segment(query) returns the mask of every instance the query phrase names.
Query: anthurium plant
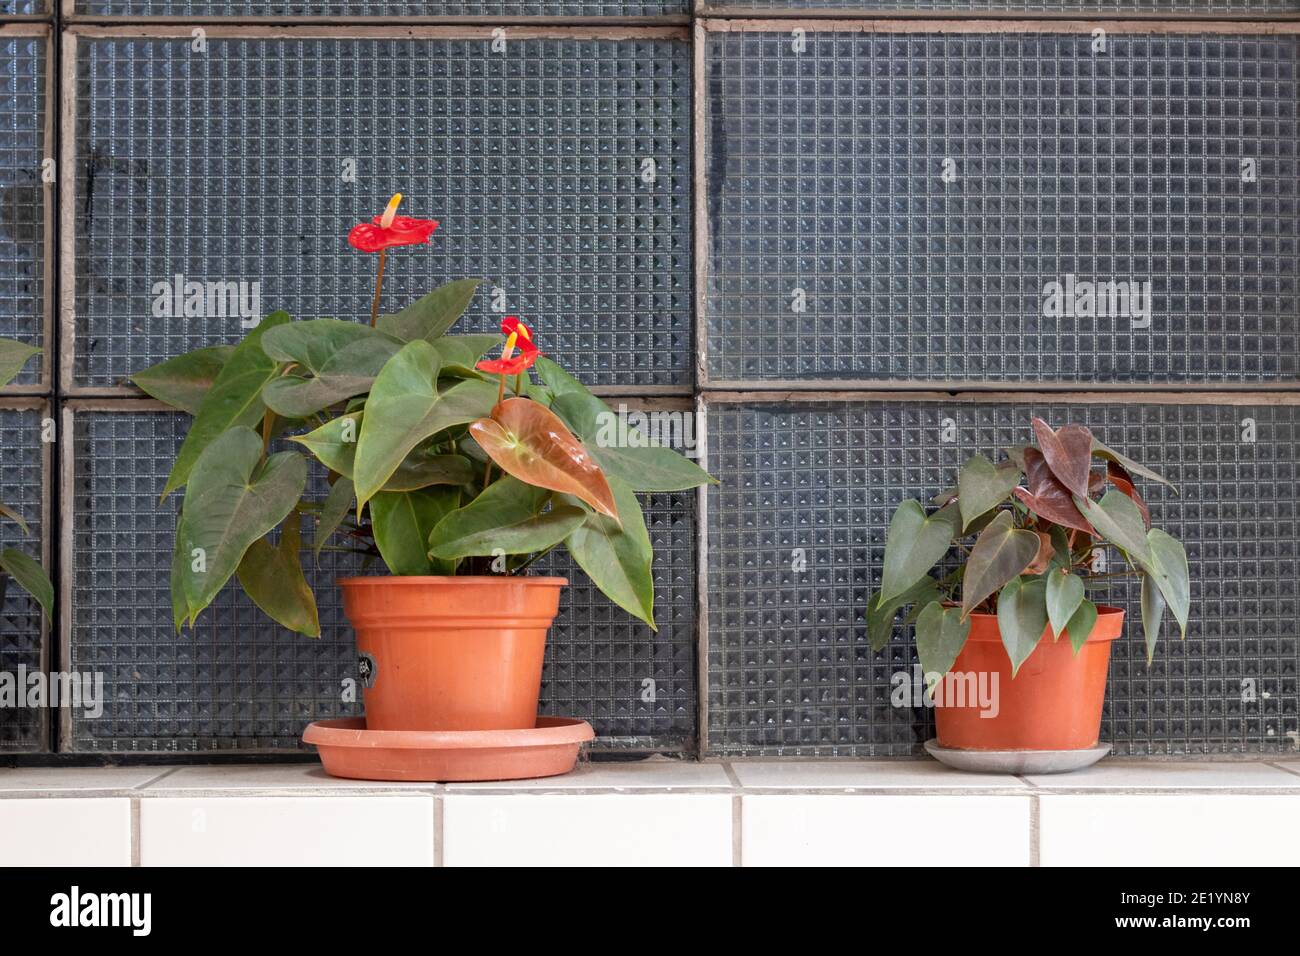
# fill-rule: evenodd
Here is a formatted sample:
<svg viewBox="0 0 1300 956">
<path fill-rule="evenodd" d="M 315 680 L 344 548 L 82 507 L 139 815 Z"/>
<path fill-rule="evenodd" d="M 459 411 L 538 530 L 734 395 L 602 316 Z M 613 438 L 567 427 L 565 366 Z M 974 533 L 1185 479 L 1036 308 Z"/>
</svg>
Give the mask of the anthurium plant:
<svg viewBox="0 0 1300 956">
<path fill-rule="evenodd" d="M 6 548 L 0 551 L 0 604 L 3 604 L 3 583 L 11 578 L 21 587 L 35 598 L 47 616 L 51 614 L 54 596 L 52 584 L 40 563 L 26 553 L 15 548 Z M 0 338 L 0 387 L 7 385 L 16 377 L 32 356 L 40 353 L 39 349 L 18 341 Z M 0 516 L 17 524 L 25 534 L 30 534 L 30 529 L 23 516 L 4 504 L 0 504 Z"/>
<path fill-rule="evenodd" d="M 550 550 L 563 545 L 602 593 L 653 628 L 652 546 L 636 493 L 683 491 L 713 480 L 690 460 L 611 420 L 616 413 L 540 351 L 533 329 L 513 315 L 502 321 L 500 334 L 447 334 L 474 298 L 479 279 L 449 282 L 392 314 L 380 314 L 387 249 L 427 243 L 439 223 L 395 215 L 400 194 L 381 215 L 352 229 L 348 240 L 358 251 L 380 254 L 369 324 L 330 318 L 295 321 L 282 311 L 269 315 L 237 345 L 202 348 L 139 372 L 132 380 L 150 395 L 194 417 L 163 490 L 163 497 L 184 488 L 171 575 L 175 626 L 192 623 L 233 576 L 266 614 L 293 630 L 316 637 L 320 631 L 317 608 L 300 560 L 305 520 L 312 528 L 312 551 L 354 551 L 382 561 L 393 575 L 522 574 Z M 308 456 L 325 465 L 328 490 L 316 497 L 308 493 Z"/>
<path fill-rule="evenodd" d="M 1103 444 L 1085 427 L 1070 424 L 1056 430 L 1038 417 L 1031 422 L 1036 443 L 1012 448 L 998 464 L 978 454 L 963 465 L 956 486 L 933 498 L 930 514 L 917 500 L 905 500 L 895 511 L 887 533 L 881 587 L 867 607 L 868 634 L 875 651 L 887 645 L 899 611 L 910 608 L 904 623 L 914 623 L 918 658 L 926 675 L 949 672 L 971 631 L 971 614 L 994 614 L 1014 675 L 1042 640 L 1069 637 L 1076 655 L 1089 637 L 1098 618 L 1098 607 L 1087 595 L 1089 590 L 1130 575 L 1141 580 L 1141 607 L 1148 659 L 1152 660 L 1164 611 L 1169 609 L 1185 637 L 1190 605 L 1190 574 L 1185 549 L 1173 536 L 1152 526 L 1150 510 L 1136 488 L 1134 475 L 1173 486 L 1159 475 Z M 1104 570 L 1102 554 L 1113 547 L 1124 559 L 1120 570 Z M 933 570 L 955 550 L 959 559 L 940 574 Z"/>
</svg>

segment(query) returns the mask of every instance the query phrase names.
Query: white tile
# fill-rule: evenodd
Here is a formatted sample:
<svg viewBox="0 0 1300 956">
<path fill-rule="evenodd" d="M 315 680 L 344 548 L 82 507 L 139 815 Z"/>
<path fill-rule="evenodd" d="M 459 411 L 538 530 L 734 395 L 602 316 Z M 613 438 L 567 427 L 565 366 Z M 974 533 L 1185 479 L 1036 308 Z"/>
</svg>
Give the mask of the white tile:
<svg viewBox="0 0 1300 956">
<path fill-rule="evenodd" d="M 1039 787 L 1057 789 L 1103 788 L 1108 789 L 1204 788 L 1253 788 L 1290 787 L 1300 789 L 1300 777 L 1261 763 L 1231 762 L 1202 762 L 1112 761 L 1106 760 L 1088 769 L 1064 774 L 1026 776 L 1027 780 Z"/>
<path fill-rule="evenodd" d="M 732 797 L 725 794 L 610 794 L 591 795 L 535 794 L 508 795 L 464 794 L 446 796 L 444 807 L 444 863 L 448 866 L 731 866 L 732 849 Z"/>
<path fill-rule="evenodd" d="M 543 790 L 652 788 L 659 789 L 708 788 L 726 788 L 732 786 L 723 766 L 719 764 L 680 760 L 652 760 L 636 762 L 602 762 L 581 764 L 570 773 L 560 776 L 528 780 L 448 784 L 448 790 L 515 789 Z"/>
<path fill-rule="evenodd" d="M 154 797 L 141 800 L 141 864 L 146 866 L 191 865 L 329 865 L 433 865 L 433 797 L 412 795 L 402 796 L 310 797 Z"/>
<path fill-rule="evenodd" d="M 1282 767 L 1287 771 L 1295 775 L 1300 779 L 1300 760 L 1286 760 L 1277 762 Z"/>
<path fill-rule="evenodd" d="M 125 798 L 13 798 L 0 801 L 0 866 L 131 866 L 131 821 L 130 800 Z"/>
<path fill-rule="evenodd" d="M 422 790 L 438 789 L 436 784 L 425 782 L 396 782 L 356 780 L 333 777 L 327 774 L 319 763 L 286 764 L 199 766 L 181 768 L 152 784 L 146 791 L 151 794 L 176 791 L 230 791 L 253 790 L 279 791 L 346 790 Z"/>
<path fill-rule="evenodd" d="M 745 866 L 1027 866 L 1030 861 L 1030 798 L 1017 796 L 949 795 L 920 796 L 795 794 L 789 795 L 747 795 L 742 798 L 742 861 Z"/>
<path fill-rule="evenodd" d="M 1040 796 L 1040 859 L 1042 866 L 1225 866 L 1292 865 L 1300 855 L 1300 795 L 1255 794 L 1251 795 L 1204 794 L 1136 795 L 1121 794 L 1063 795 Z"/>
<path fill-rule="evenodd" d="M 0 792 L 13 791 L 112 790 L 133 789 L 167 772 L 168 767 L 49 767 L 45 768 L 26 768 L 0 769 Z"/>
<path fill-rule="evenodd" d="M 732 769 L 744 787 L 759 788 L 821 789 L 926 788 L 1022 788 L 1026 785 L 1012 775 L 966 773 L 929 760 L 862 760 L 858 761 L 814 761 L 732 762 Z"/>
</svg>

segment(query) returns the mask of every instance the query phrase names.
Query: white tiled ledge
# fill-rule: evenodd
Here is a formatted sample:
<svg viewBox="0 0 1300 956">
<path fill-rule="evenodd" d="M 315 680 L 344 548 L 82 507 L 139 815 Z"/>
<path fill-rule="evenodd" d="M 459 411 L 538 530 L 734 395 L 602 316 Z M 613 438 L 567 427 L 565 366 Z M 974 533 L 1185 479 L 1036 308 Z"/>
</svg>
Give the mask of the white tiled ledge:
<svg viewBox="0 0 1300 956">
<path fill-rule="evenodd" d="M 1186 763 L 1110 760 L 1079 774 L 1028 777 L 960 774 L 928 760 L 820 760 L 697 762 L 656 760 L 586 764 L 565 777 L 506 783 L 432 785 L 331 779 L 315 764 L 224 766 L 0 769 L 0 865 L 355 864 L 438 865 L 709 865 L 827 864 L 900 865 L 1262 865 L 1293 862 L 1300 852 L 1300 759 Z"/>
</svg>

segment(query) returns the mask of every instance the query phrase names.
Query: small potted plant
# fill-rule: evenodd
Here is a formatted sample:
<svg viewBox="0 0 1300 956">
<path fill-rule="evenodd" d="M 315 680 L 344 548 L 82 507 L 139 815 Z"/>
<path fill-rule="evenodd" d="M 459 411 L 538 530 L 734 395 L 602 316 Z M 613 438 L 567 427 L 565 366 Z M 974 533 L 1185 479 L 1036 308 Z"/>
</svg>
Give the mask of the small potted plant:
<svg viewBox="0 0 1300 956">
<path fill-rule="evenodd" d="M 12 579 L 38 602 L 47 617 L 51 614 L 54 599 L 53 586 L 41 564 L 23 551 L 11 547 L 0 550 L 0 607 L 3 607 L 8 581 Z M 40 350 L 21 342 L 8 339 L 0 339 L 0 387 L 8 385 L 17 375 L 33 355 L 39 354 Z M 17 524 L 25 535 L 30 533 L 29 527 L 22 515 L 0 503 L 0 516 Z"/>
<path fill-rule="evenodd" d="M 631 432 L 603 402 L 541 353 L 533 328 L 511 315 L 497 335 L 447 335 L 474 296 L 479 280 L 451 281 L 393 314 L 380 314 L 386 249 L 428 242 L 437 222 L 396 216 L 397 196 L 382 216 L 353 228 L 348 240 L 357 250 L 379 253 L 378 278 L 368 323 L 326 319 L 293 321 L 282 311 L 269 315 L 236 346 L 200 349 L 140 372 L 133 379 L 146 393 L 195 415 L 163 492 L 186 489 L 177 527 L 172 586 L 175 625 L 193 622 L 233 576 L 261 609 L 292 631 L 319 635 L 318 611 L 299 558 L 304 518 L 315 524 L 313 548 L 355 550 L 381 560 L 389 574 L 341 579 L 345 610 L 357 633 L 369 731 L 506 731 L 535 727 L 545 639 L 566 579 L 530 575 L 537 559 L 561 545 L 611 601 L 654 628 L 651 544 L 636 493 L 687 490 L 713 480 L 689 459 Z M 329 492 L 311 500 L 306 454 L 325 465 Z M 293 448 L 273 450 L 281 437 Z"/>
<path fill-rule="evenodd" d="M 1165 479 L 1098 441 L 1085 426 L 1067 425 L 1057 431 L 1037 417 L 1032 423 L 1036 444 L 1014 448 L 996 465 L 983 456 L 972 457 L 961 469 L 956 486 L 935 497 L 931 514 L 916 500 L 903 501 L 895 511 L 887 534 L 880 589 L 867 607 L 868 636 L 877 652 L 889 642 L 898 613 L 908 607 L 928 699 L 935 707 L 937 745 L 927 748 L 946 763 L 973 769 L 1074 769 L 1097 760 L 1108 750 L 1098 742 L 1111 642 L 1121 635 L 1125 611 L 1092 602 L 1087 591 L 1127 575 L 1141 579 L 1141 609 L 1148 661 L 1152 659 L 1166 608 L 1185 636 L 1190 604 L 1190 579 L 1186 552 L 1174 537 L 1151 525 L 1150 510 L 1135 486 L 1134 475 L 1169 484 Z M 1118 569 L 1104 570 L 1103 552 L 1114 547 L 1124 562 Z"/>
</svg>

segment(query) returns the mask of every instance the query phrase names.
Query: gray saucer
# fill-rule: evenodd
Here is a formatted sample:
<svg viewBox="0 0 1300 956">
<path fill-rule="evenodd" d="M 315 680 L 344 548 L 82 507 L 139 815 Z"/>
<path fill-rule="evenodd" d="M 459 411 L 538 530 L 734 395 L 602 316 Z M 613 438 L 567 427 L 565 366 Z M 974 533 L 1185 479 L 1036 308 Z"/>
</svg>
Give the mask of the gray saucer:
<svg viewBox="0 0 1300 956">
<path fill-rule="evenodd" d="M 980 751 L 944 748 L 939 746 L 935 738 L 924 743 L 925 750 L 942 764 L 959 770 L 984 773 L 1025 774 L 1049 774 L 1070 772 L 1091 766 L 1108 754 L 1113 747 L 1108 743 L 1085 749 L 1073 750 L 1026 750 Z"/>
</svg>

